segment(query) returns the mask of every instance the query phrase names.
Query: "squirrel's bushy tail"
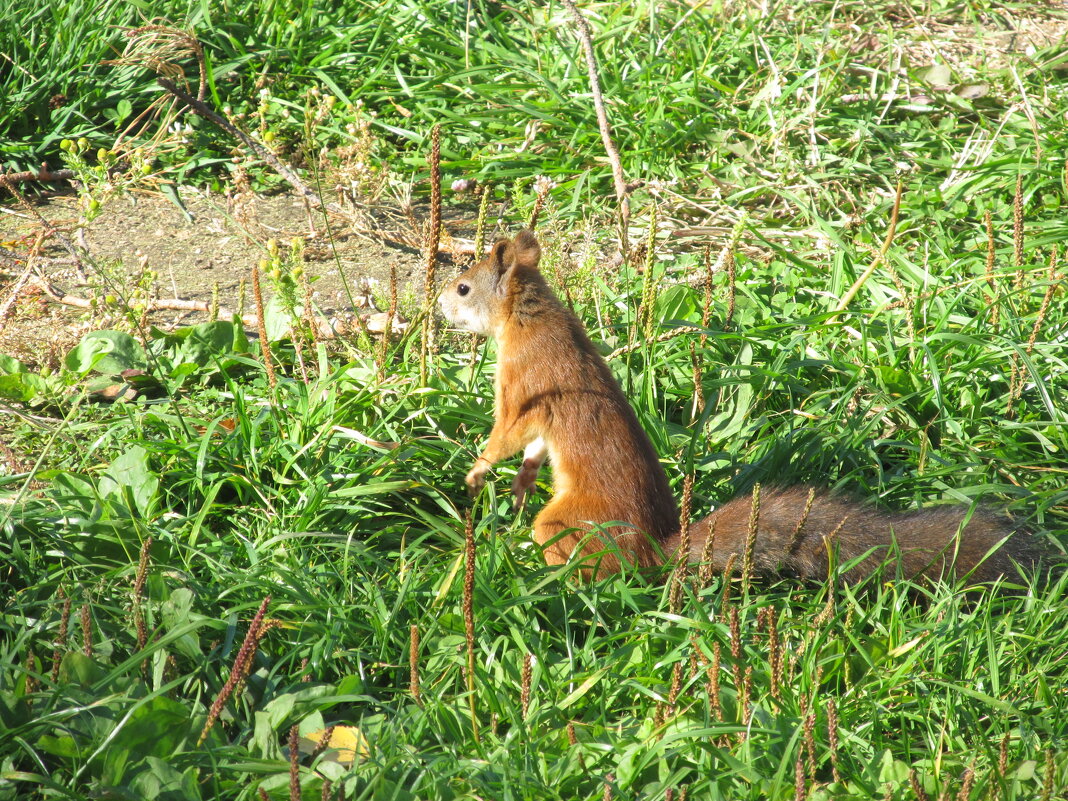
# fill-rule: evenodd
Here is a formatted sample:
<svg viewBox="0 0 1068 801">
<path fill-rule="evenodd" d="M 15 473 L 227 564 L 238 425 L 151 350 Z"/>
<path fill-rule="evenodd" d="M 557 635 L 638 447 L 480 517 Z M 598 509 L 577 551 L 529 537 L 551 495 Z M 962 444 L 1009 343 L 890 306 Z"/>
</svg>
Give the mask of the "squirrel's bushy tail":
<svg viewBox="0 0 1068 801">
<path fill-rule="evenodd" d="M 847 581 L 855 581 L 876 572 L 909 578 L 967 577 L 975 581 L 990 581 L 1002 576 L 1018 576 L 1014 562 L 1031 569 L 1042 551 L 1030 534 L 1017 530 L 1009 516 L 981 508 L 942 506 L 901 513 L 887 512 L 822 491 L 801 487 L 763 489 L 755 515 L 756 529 L 752 557 L 755 574 L 787 574 L 810 580 L 826 580 L 829 564 L 842 565 L 859 560 L 839 575 Z M 707 539 L 712 536 L 711 559 L 715 572 L 722 573 L 731 554 L 737 554 L 736 571 L 741 568 L 754 510 L 752 497 L 735 498 L 690 527 L 690 561 L 699 562 L 708 552 Z M 679 535 L 666 542 L 668 556 L 679 548 Z"/>
</svg>

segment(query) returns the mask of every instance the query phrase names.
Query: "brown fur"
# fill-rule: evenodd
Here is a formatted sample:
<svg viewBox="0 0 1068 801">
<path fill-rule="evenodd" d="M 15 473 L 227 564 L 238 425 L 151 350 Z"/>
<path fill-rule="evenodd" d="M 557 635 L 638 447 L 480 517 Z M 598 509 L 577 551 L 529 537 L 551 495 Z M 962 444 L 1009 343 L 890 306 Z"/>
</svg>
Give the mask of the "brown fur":
<svg viewBox="0 0 1068 801">
<path fill-rule="evenodd" d="M 445 316 L 460 326 L 496 337 L 498 345 L 495 422 L 486 446 L 465 480 L 472 491 L 478 491 L 490 466 L 526 448 L 524 464 L 512 486 L 519 501 L 530 487 L 547 452 L 553 467 L 555 494 L 534 520 L 534 534 L 549 564 L 561 564 L 578 555 L 601 575 L 621 568 L 614 549 L 607 549 L 590 525 L 615 539 L 620 554 L 639 567 L 656 566 L 679 549 L 678 510 L 656 452 L 603 358 L 598 354 L 579 320 L 559 301 L 537 268 L 541 251 L 532 233 L 523 231 L 513 241 L 499 240 L 488 257 L 465 272 L 444 289 L 440 300 Z M 1014 535 L 1010 520 L 976 509 L 961 530 L 967 509 L 940 507 L 902 514 L 887 513 L 819 491 L 798 533 L 810 492 L 806 488 L 766 489 L 759 503 L 753 555 L 754 571 L 764 574 L 786 572 L 811 580 L 826 577 L 830 559 L 839 564 L 860 560 L 845 573 L 847 579 L 861 578 L 887 564 L 907 577 L 936 577 L 948 572 L 986 580 L 1013 573 L 1011 559 L 1032 563 L 1037 552 L 1029 536 Z M 736 498 L 690 528 L 690 560 L 699 560 L 713 531 L 712 563 L 720 573 L 732 553 L 743 557 L 753 509 L 750 497 Z"/>
<path fill-rule="evenodd" d="M 1010 518 L 987 509 L 943 506 L 901 513 L 888 512 L 816 490 L 808 516 L 803 515 L 811 491 L 803 486 L 763 490 L 757 507 L 757 529 L 752 558 L 754 571 L 762 575 L 789 574 L 814 581 L 827 578 L 829 565 L 841 566 L 859 560 L 839 575 L 852 582 L 878 571 L 888 578 L 900 573 L 904 578 L 934 578 L 964 575 L 981 582 L 1016 574 L 1012 561 L 1031 566 L 1039 555 L 1031 536 L 1015 532 Z M 691 561 L 701 560 L 710 531 L 713 535 L 711 559 L 714 572 L 722 572 L 732 553 L 743 560 L 753 507 L 752 497 L 737 497 L 691 527 Z M 677 533 L 667 541 L 666 548 L 673 553 L 679 546 Z"/>
</svg>

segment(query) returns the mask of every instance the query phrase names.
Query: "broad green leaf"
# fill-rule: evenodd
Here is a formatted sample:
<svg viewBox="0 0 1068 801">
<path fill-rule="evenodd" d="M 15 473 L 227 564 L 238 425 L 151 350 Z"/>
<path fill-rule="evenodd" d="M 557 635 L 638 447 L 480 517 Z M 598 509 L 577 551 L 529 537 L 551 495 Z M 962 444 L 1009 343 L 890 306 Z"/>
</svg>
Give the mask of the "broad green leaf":
<svg viewBox="0 0 1068 801">
<path fill-rule="evenodd" d="M 25 698 L 16 696 L 13 692 L 6 690 L 0 690 L 0 725 L 8 729 L 16 728 L 26 722 L 30 716 L 30 707 Z"/>
<path fill-rule="evenodd" d="M 10 356 L 0 353 L 0 373 L 4 373 L 8 374 L 15 373 L 22 373 L 26 371 L 26 367 L 18 360 Z"/>
<path fill-rule="evenodd" d="M 293 322 L 292 315 L 287 311 L 278 297 L 274 296 L 268 301 L 264 313 L 264 322 L 268 340 L 272 342 L 289 338 Z"/>
<path fill-rule="evenodd" d="M 26 372 L 14 372 L 0 375 L 0 398 L 18 402 L 28 402 L 45 393 L 48 387 L 48 381 L 40 375 Z"/>
<path fill-rule="evenodd" d="M 174 356 L 175 363 L 192 363 L 202 367 L 209 365 L 214 360 L 236 353 L 247 352 L 248 343 L 242 326 L 231 321 L 220 320 L 180 329 L 171 336 L 179 343 Z"/>
<path fill-rule="evenodd" d="M 74 738 L 68 735 L 42 735 L 36 742 L 36 747 L 42 751 L 51 755 L 67 759 L 83 759 L 84 755 L 79 748 Z"/>
<path fill-rule="evenodd" d="M 607 667 L 596 671 L 586 679 L 574 690 L 560 702 L 560 708 L 565 709 L 577 701 L 591 689 L 607 672 Z"/>
<path fill-rule="evenodd" d="M 953 84 L 952 71 L 946 64 L 935 64 L 923 71 L 922 76 L 922 80 L 932 87 L 948 87 Z"/>
<path fill-rule="evenodd" d="M 93 370 L 104 374 L 115 375 L 127 369 L 146 369 L 148 365 L 141 345 L 129 334 L 116 331 L 98 331 L 87 334 L 75 348 L 68 353 L 65 360 L 66 368 L 82 376 Z"/>
<path fill-rule="evenodd" d="M 197 735 L 191 729 L 190 707 L 176 700 L 163 696 L 156 696 L 136 708 L 120 723 L 121 727 L 112 737 L 104 754 L 104 780 L 112 784 L 124 783 L 129 768 L 147 757 L 152 756 L 162 759 L 172 756 L 182 743 Z"/>
<path fill-rule="evenodd" d="M 64 655 L 61 662 L 58 679 L 61 684 L 72 684 L 87 690 L 106 676 L 106 670 L 92 659 L 77 651 L 71 651 Z"/>
<path fill-rule="evenodd" d="M 680 285 L 674 285 L 665 290 L 657 299 L 657 315 L 661 321 L 679 321 L 693 323 L 701 322 L 701 302 L 698 298 L 697 294 L 691 287 Z"/>
<path fill-rule="evenodd" d="M 101 496 L 113 496 L 125 502 L 128 498 L 132 498 L 135 512 L 147 517 L 154 511 L 156 495 L 159 487 L 159 480 L 150 469 L 148 453 L 142 446 L 134 445 L 110 464 L 101 478 L 99 486 Z"/>
</svg>

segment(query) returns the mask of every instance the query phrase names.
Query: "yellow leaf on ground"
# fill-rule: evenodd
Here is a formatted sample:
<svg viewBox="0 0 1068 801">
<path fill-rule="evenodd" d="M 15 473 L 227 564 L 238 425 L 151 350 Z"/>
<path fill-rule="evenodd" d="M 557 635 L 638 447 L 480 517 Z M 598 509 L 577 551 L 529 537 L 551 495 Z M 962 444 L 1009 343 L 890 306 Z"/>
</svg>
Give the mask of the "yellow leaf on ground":
<svg viewBox="0 0 1068 801">
<path fill-rule="evenodd" d="M 299 750 L 305 754 L 310 754 L 318 748 L 329 731 L 329 738 L 323 758 L 344 765 L 351 765 L 359 758 L 366 756 L 368 752 L 368 745 L 365 737 L 357 727 L 339 725 L 307 733 L 299 739 Z"/>
</svg>

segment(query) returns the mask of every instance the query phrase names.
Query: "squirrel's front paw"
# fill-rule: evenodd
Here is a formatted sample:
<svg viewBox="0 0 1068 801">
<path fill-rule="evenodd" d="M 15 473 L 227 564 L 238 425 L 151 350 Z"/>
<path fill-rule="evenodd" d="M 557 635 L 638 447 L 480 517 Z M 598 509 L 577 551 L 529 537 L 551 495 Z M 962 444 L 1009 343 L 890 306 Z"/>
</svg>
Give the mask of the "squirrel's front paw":
<svg viewBox="0 0 1068 801">
<path fill-rule="evenodd" d="M 467 485 L 469 494 L 473 496 L 477 494 L 485 484 L 485 476 L 488 471 L 488 464 L 479 459 L 465 477 L 465 484 Z"/>
<path fill-rule="evenodd" d="M 524 462 L 514 479 L 512 484 L 513 502 L 513 508 L 518 509 L 522 507 L 529 492 L 533 490 L 541 463 L 537 462 L 531 463 L 529 460 Z"/>
</svg>

